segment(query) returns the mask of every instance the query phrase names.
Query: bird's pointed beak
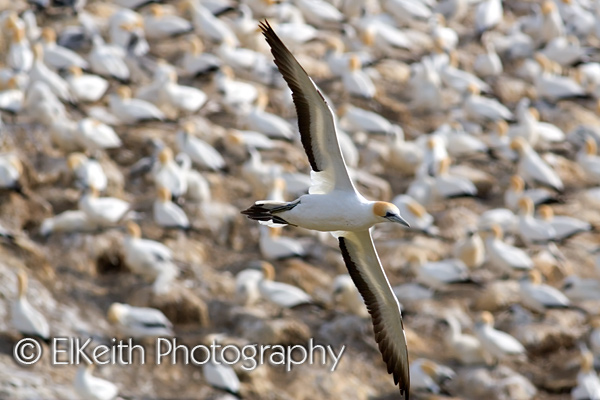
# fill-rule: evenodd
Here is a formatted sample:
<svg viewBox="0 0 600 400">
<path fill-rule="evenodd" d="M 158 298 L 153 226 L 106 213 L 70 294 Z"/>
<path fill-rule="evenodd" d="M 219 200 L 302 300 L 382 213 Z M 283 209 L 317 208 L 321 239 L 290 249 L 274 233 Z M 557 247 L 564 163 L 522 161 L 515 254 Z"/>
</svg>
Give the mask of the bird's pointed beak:
<svg viewBox="0 0 600 400">
<path fill-rule="evenodd" d="M 410 229 L 410 224 L 409 226 L 408 222 L 398 215 L 392 215 L 388 217 L 385 218 L 389 220 L 389 221 L 398 223 L 406 227 L 409 227 Z"/>
</svg>

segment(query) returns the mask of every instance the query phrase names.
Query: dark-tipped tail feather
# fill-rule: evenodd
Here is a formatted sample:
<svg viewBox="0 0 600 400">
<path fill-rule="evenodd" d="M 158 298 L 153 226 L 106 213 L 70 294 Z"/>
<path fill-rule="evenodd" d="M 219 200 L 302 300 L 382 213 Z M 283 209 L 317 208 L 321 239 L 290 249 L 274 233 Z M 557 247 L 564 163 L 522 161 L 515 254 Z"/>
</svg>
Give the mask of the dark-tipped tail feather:
<svg viewBox="0 0 600 400">
<path fill-rule="evenodd" d="M 279 216 L 276 215 L 277 213 L 293 209 L 300 201 L 289 202 L 267 201 L 260 201 L 257 202 L 249 208 L 241 212 L 249 218 L 257 221 L 267 222 L 271 221 L 276 224 L 290 224 Z"/>
</svg>

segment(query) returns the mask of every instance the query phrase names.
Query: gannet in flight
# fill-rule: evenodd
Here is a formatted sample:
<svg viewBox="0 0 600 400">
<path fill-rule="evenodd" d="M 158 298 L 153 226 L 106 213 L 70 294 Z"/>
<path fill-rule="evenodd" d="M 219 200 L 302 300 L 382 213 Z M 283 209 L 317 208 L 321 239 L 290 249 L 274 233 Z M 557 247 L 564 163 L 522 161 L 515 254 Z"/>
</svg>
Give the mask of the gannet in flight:
<svg viewBox="0 0 600 400">
<path fill-rule="evenodd" d="M 371 315 L 376 339 L 389 373 L 393 374 L 395 383 L 399 385 L 400 393 L 408 399 L 410 386 L 408 352 L 399 304 L 382 267 L 370 233 L 370 228 L 377 223 L 389 221 L 408 226 L 395 205 L 384 202 L 368 201 L 357 191 L 349 176 L 339 145 L 333 113 L 320 92 L 302 67 L 276 34 L 266 20 L 260 26 L 274 57 L 274 61 L 292 91 L 298 117 L 301 140 L 310 162 L 312 183 L 308 193 L 291 202 L 269 201 L 259 201 L 241 213 L 264 224 L 294 225 L 319 231 L 329 231 L 337 237 L 342 254 L 350 275 L 362 296 Z"/>
</svg>

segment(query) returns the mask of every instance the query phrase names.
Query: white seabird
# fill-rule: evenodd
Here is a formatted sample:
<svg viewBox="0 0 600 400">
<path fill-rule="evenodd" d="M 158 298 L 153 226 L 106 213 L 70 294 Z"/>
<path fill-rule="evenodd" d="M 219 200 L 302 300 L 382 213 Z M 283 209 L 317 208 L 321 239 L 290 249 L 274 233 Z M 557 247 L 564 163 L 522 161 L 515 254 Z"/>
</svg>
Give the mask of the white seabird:
<svg viewBox="0 0 600 400">
<path fill-rule="evenodd" d="M 91 375 L 91 371 L 94 365 L 95 364 L 89 364 L 86 366 L 79 366 L 74 382 L 75 390 L 82 398 L 93 400 L 112 400 L 116 398 L 119 391 L 117 386 L 111 382 L 104 379 L 98 378 Z"/>
<path fill-rule="evenodd" d="M 136 307 L 120 303 L 114 303 L 108 308 L 107 317 L 110 322 L 119 326 L 125 334 L 129 335 L 134 338 L 173 336 L 172 324 L 164 314 L 160 310 L 147 307 Z"/>
<path fill-rule="evenodd" d="M 28 282 L 28 278 L 25 272 L 21 270 L 17 275 L 18 281 L 18 297 L 11 305 L 11 316 L 12 324 L 18 331 L 24 335 L 30 335 L 38 337 L 44 340 L 49 340 L 50 336 L 50 327 L 44 315 L 30 305 L 26 297 Z"/>
<path fill-rule="evenodd" d="M 333 113 L 313 82 L 291 53 L 280 40 L 268 23 L 264 23 L 260 25 L 273 54 L 276 64 L 292 91 L 298 117 L 301 139 L 311 166 L 312 183 L 308 194 L 290 202 L 259 201 L 243 213 L 252 219 L 266 222 L 295 225 L 319 231 L 331 231 L 337 237 L 345 263 L 371 314 L 379 348 L 389 372 L 393 374 L 395 383 L 399 383 L 400 394 L 407 396 L 410 384 L 407 347 L 399 303 L 393 292 L 377 255 L 369 229 L 377 223 L 389 221 L 407 225 L 400 215 L 397 207 L 391 203 L 369 201 L 357 192 L 348 174 L 337 138 Z"/>
</svg>

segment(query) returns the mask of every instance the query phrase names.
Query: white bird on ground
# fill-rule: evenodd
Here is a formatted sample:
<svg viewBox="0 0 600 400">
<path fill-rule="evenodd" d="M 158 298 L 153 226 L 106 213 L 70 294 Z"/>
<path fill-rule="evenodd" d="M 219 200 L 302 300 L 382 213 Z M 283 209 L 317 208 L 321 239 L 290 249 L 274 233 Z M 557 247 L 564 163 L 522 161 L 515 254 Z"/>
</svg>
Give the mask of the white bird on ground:
<svg viewBox="0 0 600 400">
<path fill-rule="evenodd" d="M 18 281 L 18 298 L 11 303 L 11 321 L 14 328 L 24 335 L 29 336 L 35 336 L 48 341 L 50 337 L 50 327 L 44 315 L 30 305 L 26 297 L 28 282 L 28 278 L 24 270 L 20 270 L 17 275 Z"/>
<path fill-rule="evenodd" d="M 194 136 L 196 129 L 196 125 L 191 121 L 184 124 L 182 128 L 176 133 L 176 141 L 179 151 L 188 155 L 193 163 L 197 164 L 204 168 L 216 171 L 225 168 L 225 161 L 222 155 L 213 147 L 204 141 Z"/>
<path fill-rule="evenodd" d="M 463 105 L 463 109 L 467 117 L 477 122 L 505 120 L 510 120 L 514 119 L 514 116 L 508 108 L 496 100 L 480 96 L 480 90 L 475 84 L 470 84 L 467 89 L 469 93 Z"/>
<path fill-rule="evenodd" d="M 518 175 L 513 175 L 510 180 L 509 188 L 504 192 L 504 202 L 506 207 L 512 210 L 517 210 L 519 207 L 518 202 L 523 197 L 529 197 L 536 206 L 548 202 L 557 200 L 553 193 L 543 188 L 524 189 L 525 184 L 522 178 Z"/>
<path fill-rule="evenodd" d="M 579 373 L 577 375 L 577 386 L 574 387 L 571 392 L 571 396 L 573 400 L 579 400 L 596 399 L 600 398 L 600 379 L 594 369 L 594 358 L 592 353 L 586 350 L 581 355 L 581 365 Z"/>
<path fill-rule="evenodd" d="M 576 97 L 585 96 L 585 90 L 572 78 L 560 75 L 560 71 L 556 71 L 558 74 L 553 70 L 560 70 L 560 65 L 556 65 L 541 53 L 536 53 L 535 58 L 542 68 L 542 73 L 535 76 L 534 81 L 537 94 L 538 97 L 552 102 L 555 102 L 561 99 Z"/>
<path fill-rule="evenodd" d="M 275 270 L 272 264 L 268 262 L 261 262 L 259 266 L 260 270 L 262 273 L 262 277 L 258 282 L 258 288 L 262 298 L 281 307 L 287 308 L 291 308 L 301 304 L 305 304 L 313 302 L 311 296 L 301 289 L 295 286 L 281 282 L 274 281 L 275 275 Z"/>
<path fill-rule="evenodd" d="M 151 103 L 140 99 L 132 98 L 131 89 L 127 86 L 120 86 L 114 94 L 109 94 L 109 106 L 112 114 L 125 124 L 133 124 L 148 121 L 153 121 L 157 120 L 161 121 L 165 119 L 164 113 Z"/>
<path fill-rule="evenodd" d="M 552 208 L 547 205 L 541 205 L 538 210 L 540 217 L 545 221 L 550 224 L 555 231 L 555 240 L 563 240 L 579 233 L 591 231 L 592 229 L 592 225 L 585 221 L 580 220 L 576 218 L 562 215 L 555 216 Z"/>
<path fill-rule="evenodd" d="M 494 323 L 494 318 L 492 314 L 484 310 L 480 315 L 476 321 L 474 328 L 474 332 L 479 339 L 485 351 L 491 355 L 496 359 L 501 361 L 512 356 L 517 356 L 524 355 L 526 351 L 521 343 L 508 333 L 495 329 L 493 325 Z"/>
<path fill-rule="evenodd" d="M 485 260 L 485 256 L 486 256 L 484 243 L 478 232 L 473 230 L 469 230 L 464 238 L 456 242 L 454 246 L 453 253 L 454 257 L 463 261 L 466 266 L 470 268 L 477 268 L 481 266 Z"/>
<path fill-rule="evenodd" d="M 80 67 L 73 65 L 68 67 L 68 73 L 66 80 L 72 92 L 78 101 L 87 102 L 97 102 L 106 92 L 109 86 L 109 82 L 99 76 L 90 74 L 83 74 L 83 73 Z"/>
<path fill-rule="evenodd" d="M 130 72 L 129 68 L 125 62 L 125 50 L 115 45 L 107 45 L 99 35 L 95 35 L 92 40 L 93 44 L 92 49 L 88 57 L 90 64 L 91 70 L 95 73 L 104 77 L 116 79 L 122 82 L 129 80 L 130 76 Z"/>
<path fill-rule="evenodd" d="M 22 109 L 25 98 L 25 94 L 23 90 L 19 89 L 16 75 L 12 77 L 8 79 L 4 85 L 0 82 L 0 110 L 6 111 L 17 114 Z"/>
<path fill-rule="evenodd" d="M 149 49 L 149 45 L 145 38 L 144 23 L 142 16 L 133 10 L 125 8 L 121 8 L 111 16 L 108 22 L 109 27 L 108 31 L 109 35 L 109 40 L 113 49 L 118 50 L 123 58 L 126 51 L 130 50 L 130 46 L 134 41 L 135 43 L 131 51 L 137 56 L 142 56 L 147 53 Z M 89 63 L 93 63 L 91 59 Z"/>
<path fill-rule="evenodd" d="M 486 211 L 479 216 L 478 229 L 482 231 L 491 229 L 491 227 L 495 224 L 499 225 L 503 231 L 511 234 L 516 232 L 518 228 L 518 217 L 511 210 L 504 208 L 494 208 Z"/>
<path fill-rule="evenodd" d="M 71 66 L 76 66 L 85 69 L 89 68 L 88 62 L 72 50 L 56 44 L 56 32 L 50 26 L 43 29 L 41 34 L 44 54 L 44 63 L 49 66 L 57 70 L 65 69 Z"/>
<path fill-rule="evenodd" d="M 391 134 L 400 127 L 391 123 L 385 118 L 377 113 L 359 108 L 350 104 L 346 104 L 337 108 L 337 114 L 340 118 L 340 127 L 349 132 L 364 132 L 376 134 Z"/>
<path fill-rule="evenodd" d="M 195 0 L 186 0 L 183 4 L 184 9 L 189 9 L 192 18 L 192 22 L 195 30 L 203 39 L 214 41 L 221 44 L 225 39 L 232 41 L 235 45 L 239 45 L 239 42 L 233 31 L 228 27 L 226 23 L 214 16 L 207 8 L 203 6 L 201 1 Z"/>
<path fill-rule="evenodd" d="M 350 95 L 369 99 L 374 97 L 376 93 L 376 88 L 370 77 L 362 69 L 362 62 L 358 56 L 354 55 L 349 58 L 347 67 L 342 71 L 342 81 L 345 89 Z"/>
<path fill-rule="evenodd" d="M 140 227 L 132 221 L 128 221 L 127 226 L 128 236 L 123 240 L 124 258 L 125 263 L 131 271 L 153 282 L 153 291 L 158 294 L 167 292 L 171 283 L 178 274 L 178 269 L 173 260 L 173 253 L 168 247 L 159 242 L 146 239 L 142 239 Z"/>
<path fill-rule="evenodd" d="M 53 233 L 58 232 L 67 233 L 91 231 L 97 229 L 97 224 L 90 219 L 84 211 L 78 210 L 68 210 L 54 216 L 43 220 L 40 227 L 40 234 L 43 236 L 48 236 Z"/>
<path fill-rule="evenodd" d="M 6 154 L 0 154 L 0 189 L 9 189 L 20 190 L 21 186 L 19 180 L 23 172 L 23 166 L 17 155 L 10 153 Z"/>
<path fill-rule="evenodd" d="M 36 81 L 41 81 L 45 83 L 55 95 L 61 99 L 61 100 L 73 103 L 76 101 L 70 91 L 69 85 L 67 83 L 62 77 L 45 65 L 43 58 L 43 49 L 42 44 L 38 43 L 33 46 L 34 58 L 33 65 L 29 73 L 30 81 L 32 83 Z"/>
<path fill-rule="evenodd" d="M 569 299 L 559 290 L 551 286 L 542 283 L 542 278 L 539 271 L 532 269 L 527 275 L 520 280 L 520 295 L 522 304 L 527 307 L 537 312 L 542 313 L 548 308 L 568 308 L 570 304 Z"/>
<path fill-rule="evenodd" d="M 522 137 L 515 137 L 511 143 L 511 149 L 517 151 L 519 158 L 517 169 L 518 174 L 528 183 L 532 185 L 540 184 L 551 188 L 559 192 L 563 190 L 564 186 L 559 176 L 538 154 Z"/>
<path fill-rule="evenodd" d="M 17 27 L 13 29 L 11 43 L 6 56 L 6 62 L 9 67 L 18 72 L 27 72 L 31 70 L 34 62 L 34 54 L 32 51 L 30 44 L 25 35 L 25 29 Z"/>
<path fill-rule="evenodd" d="M 122 330 L 124 334 L 131 336 L 133 338 L 137 338 L 173 336 L 172 324 L 164 314 L 158 309 L 146 307 L 136 307 L 121 303 L 113 303 L 109 308 L 107 312 L 108 321 L 116 325 Z"/>
<path fill-rule="evenodd" d="M 190 223 L 188 218 L 184 211 L 177 205 L 171 201 L 171 192 L 166 187 L 159 187 L 157 198 L 153 204 L 153 213 L 154 221 L 160 226 L 164 228 L 173 228 L 186 229 L 190 227 Z"/>
<path fill-rule="evenodd" d="M 156 186 L 168 189 L 171 194 L 175 199 L 186 194 L 187 190 L 187 177 L 185 172 L 173 158 L 173 152 L 170 147 L 165 147 L 159 152 L 158 161 L 153 167 L 151 173 Z"/>
<path fill-rule="evenodd" d="M 258 287 L 259 282 L 264 278 L 263 272 L 256 269 L 249 268 L 241 271 L 236 275 L 235 291 L 236 291 L 235 297 L 238 304 L 246 306 L 250 306 L 256 303 L 261 297 Z"/>
<path fill-rule="evenodd" d="M 444 334 L 444 343 L 446 348 L 454 359 L 457 359 L 462 365 L 485 364 L 487 360 L 486 361 L 485 353 L 479 340 L 473 335 L 463 333 L 461 327 L 460 322 L 452 315 L 445 315 L 443 322 L 448 325 L 448 327 Z"/>
<path fill-rule="evenodd" d="M 534 205 L 531 199 L 527 197 L 522 197 L 519 201 L 519 234 L 524 243 L 529 244 L 542 243 L 546 243 L 554 239 L 556 235 L 556 231 L 549 222 L 535 218 L 534 215 Z"/>
<path fill-rule="evenodd" d="M 199 172 L 193 169 L 192 168 L 192 162 L 189 156 L 185 153 L 180 153 L 176 156 L 175 160 L 184 172 L 187 182 L 187 189 L 185 197 L 193 202 L 204 203 L 211 201 L 211 190 L 207 179 Z"/>
<path fill-rule="evenodd" d="M 138 91 L 138 97 L 151 102 L 163 109 L 174 110 L 178 113 L 192 113 L 196 112 L 206 103 L 207 95 L 201 90 L 194 87 L 181 85 L 177 84 L 177 73 L 175 69 L 170 68 L 166 73 L 160 74 L 151 85 L 156 87 L 156 93 L 149 97 L 143 97 Z"/>
<path fill-rule="evenodd" d="M 82 188 L 94 186 L 101 192 L 105 190 L 107 185 L 107 178 L 100 164 L 94 159 L 90 159 L 81 153 L 71 153 L 67 159 L 67 164 L 69 168 L 75 175 L 77 184 Z"/>
<path fill-rule="evenodd" d="M 439 234 L 439 229 L 434 224 L 434 219 L 432 215 L 428 213 L 422 205 L 414 199 L 408 195 L 397 195 L 391 202 L 396 205 L 400 211 L 400 213 L 409 225 L 411 230 L 416 230 L 431 235 L 435 235 Z"/>
<path fill-rule="evenodd" d="M 307 194 L 289 203 L 279 202 L 259 201 L 243 213 L 253 219 L 265 222 L 294 225 L 319 231 L 332 231 L 337 236 L 344 260 L 351 276 L 365 300 L 373 321 L 377 341 L 389 371 L 394 375 L 395 382 L 399 382 L 401 394 L 408 393 L 409 381 L 408 354 L 399 305 L 384 272 L 375 249 L 369 229 L 377 223 L 389 221 L 407 225 L 400 215 L 397 207 L 391 203 L 369 201 L 357 192 L 349 176 L 337 142 L 334 118 L 331 110 L 311 79 L 267 23 L 262 23 L 261 28 L 271 48 L 276 64 L 292 91 L 297 107 L 300 135 L 311 166 L 313 182 Z"/>
<path fill-rule="evenodd" d="M 117 386 L 111 382 L 100 378 L 94 377 L 91 373 L 94 364 L 89 364 L 85 366 L 82 365 L 78 368 L 74 383 L 75 391 L 83 398 L 93 400 L 115 400 L 119 391 Z"/>
<path fill-rule="evenodd" d="M 216 388 L 224 390 L 237 395 L 241 387 L 239 379 L 231 365 L 224 363 L 222 359 L 214 359 L 210 356 L 208 362 L 203 364 L 203 374 L 205 379 L 208 384 Z"/>
<path fill-rule="evenodd" d="M 411 375 L 414 379 L 414 385 L 412 388 L 416 391 L 423 391 L 435 393 L 440 393 L 441 389 L 439 385 L 446 381 L 451 380 L 456 376 L 455 372 L 450 368 L 427 359 L 420 358 L 411 362 Z"/>
<path fill-rule="evenodd" d="M 275 227 L 260 226 L 260 232 L 259 247 L 262 255 L 265 259 L 270 260 L 292 257 L 301 257 L 306 254 L 306 250 L 302 244 L 297 239 L 283 236 L 281 236 L 281 228 Z"/>
<path fill-rule="evenodd" d="M 186 51 L 180 61 L 180 65 L 183 70 L 183 75 L 192 77 L 214 71 L 219 69 L 222 63 L 220 59 L 214 55 L 204 52 L 204 45 L 199 37 L 195 36 L 190 37 L 188 42 L 191 47 L 190 51 Z"/>
<path fill-rule="evenodd" d="M 436 290 L 444 288 L 447 284 L 460 283 L 468 281 L 468 269 L 464 263 L 458 259 L 450 259 L 434 262 L 428 262 L 423 253 L 411 254 L 408 258 L 409 265 L 412 271 L 416 276 L 416 280 L 421 284 L 432 289 Z"/>
<path fill-rule="evenodd" d="M 367 317 L 369 315 L 361 296 L 356 287 L 350 275 L 346 274 L 335 276 L 332 287 L 332 297 L 335 304 L 342 307 L 346 311 L 361 317 Z"/>
<path fill-rule="evenodd" d="M 584 146 L 577 155 L 577 162 L 582 168 L 588 181 L 595 184 L 600 184 L 600 157 L 597 153 L 597 144 L 595 139 L 591 137 L 587 137 Z"/>
<path fill-rule="evenodd" d="M 124 219 L 130 210 L 131 204 L 121 199 L 110 197 L 98 197 L 99 193 L 98 189 L 91 185 L 82 195 L 78 203 L 79 209 L 85 212 L 90 221 L 100 226 L 112 226 Z"/>
<path fill-rule="evenodd" d="M 176 15 L 168 15 L 165 10 L 164 6 L 159 4 L 153 4 L 149 6 L 149 14 L 144 17 L 144 29 L 147 39 L 163 39 L 180 35 L 192 31 L 193 27 L 191 23 L 185 19 Z"/>
<path fill-rule="evenodd" d="M 600 280 L 589 278 L 581 278 L 576 275 L 569 275 L 564 279 L 561 290 L 570 300 L 576 302 L 590 300 L 600 300 Z"/>
<path fill-rule="evenodd" d="M 503 65 L 501 60 L 496 51 L 493 43 L 488 36 L 483 35 L 482 41 L 486 52 L 478 55 L 474 61 L 473 68 L 477 75 L 483 78 L 495 77 L 500 75 L 503 71 Z"/>
<path fill-rule="evenodd" d="M 298 8 L 309 23 L 321 27 L 327 26 L 327 24 L 332 24 L 339 23 L 344 19 L 344 15 L 333 5 L 324 0 L 295 0 L 294 4 Z"/>
<path fill-rule="evenodd" d="M 452 198 L 468 196 L 477 196 L 477 187 L 467 178 L 451 174 L 450 171 L 450 158 L 445 158 L 440 162 L 438 171 L 435 177 L 435 182 L 433 186 L 433 191 L 436 198 L 439 199 Z"/>
<path fill-rule="evenodd" d="M 242 117 L 248 129 L 264 133 L 269 137 L 276 139 L 282 139 L 291 140 L 294 136 L 294 131 L 290 123 L 279 116 L 265 111 L 269 98 L 265 92 L 259 91 L 255 106 L 251 108 L 250 112 L 246 116 Z"/>
<path fill-rule="evenodd" d="M 529 270 L 533 268 L 534 264 L 531 258 L 523 250 L 508 244 L 503 241 L 503 233 L 502 229 L 499 225 L 495 224 L 490 227 L 490 232 L 486 232 L 485 244 L 487 255 L 487 261 L 493 266 L 505 273 L 510 273 L 514 270 Z"/>
<path fill-rule="evenodd" d="M 116 133 L 113 128 L 93 118 L 84 118 L 77 123 L 77 127 L 75 135 L 76 142 L 87 150 L 92 151 L 116 148 L 120 147 L 122 143 L 119 137 Z"/>
<path fill-rule="evenodd" d="M 483 0 L 477 7 L 475 15 L 475 28 L 477 33 L 480 34 L 495 27 L 497 25 L 501 23 L 503 19 L 503 11 L 502 0 Z"/>
</svg>

